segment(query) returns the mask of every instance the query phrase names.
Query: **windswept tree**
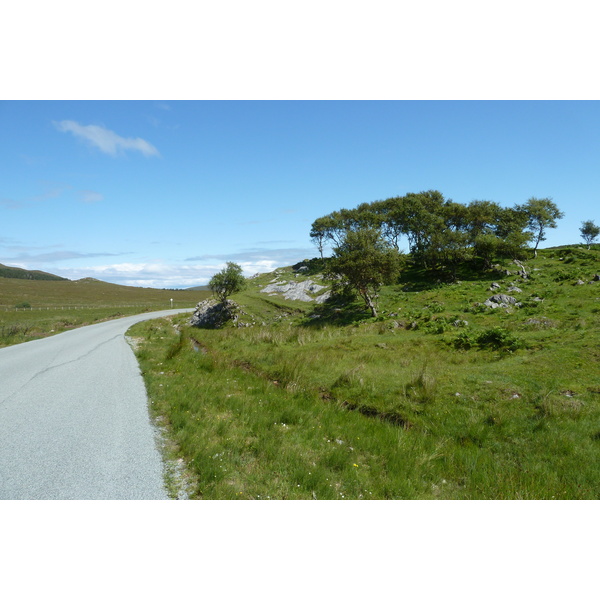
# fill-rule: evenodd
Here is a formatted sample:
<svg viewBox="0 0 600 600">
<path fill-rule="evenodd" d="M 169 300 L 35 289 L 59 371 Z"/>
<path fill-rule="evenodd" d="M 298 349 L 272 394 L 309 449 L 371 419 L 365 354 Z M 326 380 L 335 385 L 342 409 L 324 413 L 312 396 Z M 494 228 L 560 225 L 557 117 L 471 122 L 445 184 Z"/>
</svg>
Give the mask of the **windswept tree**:
<svg viewBox="0 0 600 600">
<path fill-rule="evenodd" d="M 527 215 L 528 219 L 528 223 L 527 227 L 533 235 L 533 239 L 535 243 L 534 249 L 534 256 L 537 257 L 537 249 L 540 242 L 546 240 L 546 230 L 549 228 L 557 228 L 556 221 L 564 217 L 564 215 L 550 198 L 539 199 L 532 197 L 523 205 L 516 207 Z"/>
<path fill-rule="evenodd" d="M 591 245 L 600 235 L 600 226 L 596 226 L 592 220 L 582 221 L 582 225 L 580 228 L 581 236 L 584 240 L 588 247 L 588 251 L 590 249 Z"/>
<path fill-rule="evenodd" d="M 226 302 L 227 298 L 233 294 L 243 290 L 246 284 L 246 280 L 242 274 L 242 267 L 233 262 L 227 262 L 225 268 L 213 276 L 209 282 L 209 286 L 212 291 L 222 303 Z"/>
<path fill-rule="evenodd" d="M 373 317 L 377 317 L 377 297 L 381 286 L 395 282 L 399 276 L 402 264 L 402 256 L 383 239 L 379 231 L 373 228 L 363 228 L 355 231 L 349 230 L 340 245 L 334 249 L 333 256 L 327 268 L 328 277 L 334 280 L 334 290 L 351 290 L 360 296 L 371 313 Z"/>
</svg>

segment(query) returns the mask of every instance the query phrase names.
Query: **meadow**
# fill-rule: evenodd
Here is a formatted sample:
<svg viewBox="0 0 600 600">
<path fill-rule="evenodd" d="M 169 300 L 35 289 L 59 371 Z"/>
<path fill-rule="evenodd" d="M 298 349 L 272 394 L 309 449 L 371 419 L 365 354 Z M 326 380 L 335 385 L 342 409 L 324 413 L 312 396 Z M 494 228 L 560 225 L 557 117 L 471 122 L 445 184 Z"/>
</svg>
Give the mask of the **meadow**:
<svg viewBox="0 0 600 600">
<path fill-rule="evenodd" d="M 170 473 L 170 493 L 175 497 L 222 499 L 594 499 L 600 498 L 600 308 L 600 246 L 588 250 L 578 246 L 546 249 L 525 264 L 529 277 L 520 277 L 520 267 L 507 260 L 484 274 L 465 269 L 454 284 L 443 283 L 414 268 L 407 268 L 398 284 L 383 288 L 379 300 L 380 316 L 374 320 L 357 301 L 331 302 L 319 305 L 271 296 L 258 291 L 273 279 L 301 281 L 309 276 L 319 283 L 318 261 L 310 261 L 303 273 L 290 267 L 249 280 L 250 288 L 232 298 L 242 307 L 238 328 L 201 329 L 188 326 L 189 314 L 137 324 L 131 329 L 149 395 L 152 416 L 168 437 L 167 460 L 182 467 Z M 521 307 L 489 308 L 482 303 L 495 292 L 515 295 Z M 516 285 L 521 292 L 506 291 Z"/>
<path fill-rule="evenodd" d="M 163 290 L 116 285 L 92 279 L 54 281 L 50 280 L 0 277 L 0 347 L 40 338 L 73 328 L 95 323 L 104 320 L 151 311 L 171 308 L 171 298 L 173 308 L 193 307 L 208 292 L 181 290 Z"/>
</svg>

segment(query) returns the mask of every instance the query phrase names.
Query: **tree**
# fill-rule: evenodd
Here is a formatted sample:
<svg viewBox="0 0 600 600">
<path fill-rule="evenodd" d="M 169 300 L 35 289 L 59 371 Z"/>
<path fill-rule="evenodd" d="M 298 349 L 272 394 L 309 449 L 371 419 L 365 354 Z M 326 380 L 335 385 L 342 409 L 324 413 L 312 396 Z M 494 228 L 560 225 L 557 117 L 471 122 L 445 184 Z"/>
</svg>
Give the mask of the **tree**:
<svg viewBox="0 0 600 600">
<path fill-rule="evenodd" d="M 591 245 L 594 241 L 600 234 L 600 226 L 596 226 L 592 220 L 582 221 L 582 225 L 580 228 L 581 236 L 584 240 L 587 245 L 589 250 Z"/>
<path fill-rule="evenodd" d="M 355 231 L 347 231 L 342 243 L 334 249 L 333 256 L 327 268 L 328 277 L 334 280 L 334 288 L 354 291 L 361 297 L 371 312 L 373 317 L 377 317 L 377 296 L 382 285 L 394 282 L 399 275 L 402 261 L 401 254 L 383 240 L 379 231 L 373 228 L 363 228 Z"/>
<path fill-rule="evenodd" d="M 493 229 L 494 234 L 498 237 L 500 241 L 497 250 L 499 256 L 522 260 L 527 257 L 526 248 L 533 238 L 533 234 L 526 230 L 528 226 L 529 218 L 528 214 L 518 206 L 513 208 L 509 207 L 500 209 L 497 216 Z"/>
<path fill-rule="evenodd" d="M 242 274 L 242 269 L 238 264 L 231 262 L 227 262 L 225 268 L 213 276 L 209 282 L 209 286 L 211 290 L 218 298 L 221 302 L 225 303 L 228 297 L 244 289 L 246 281 Z"/>
<path fill-rule="evenodd" d="M 540 242 L 546 239 L 546 228 L 556 228 L 556 220 L 560 219 L 565 215 L 558 208 L 550 198 L 539 199 L 532 197 L 523 205 L 516 207 L 526 213 L 528 217 L 528 223 L 527 228 L 532 232 L 535 243 L 534 250 L 534 256 L 537 257 L 537 249 Z"/>
</svg>

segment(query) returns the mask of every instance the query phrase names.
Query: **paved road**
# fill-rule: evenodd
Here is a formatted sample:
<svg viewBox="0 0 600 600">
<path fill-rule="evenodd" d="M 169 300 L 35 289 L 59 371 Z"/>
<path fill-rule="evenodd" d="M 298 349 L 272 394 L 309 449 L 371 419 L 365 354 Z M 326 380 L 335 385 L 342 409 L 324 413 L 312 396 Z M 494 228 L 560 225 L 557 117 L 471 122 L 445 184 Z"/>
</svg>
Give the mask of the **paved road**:
<svg viewBox="0 0 600 600">
<path fill-rule="evenodd" d="M 162 465 L 148 413 L 146 392 L 136 359 L 123 335 L 130 326 L 140 321 L 178 313 L 183 310 L 169 310 L 122 318 L 73 330 L 47 338 L 0 349 L 0 499 L 168 499 L 163 484 Z"/>
</svg>

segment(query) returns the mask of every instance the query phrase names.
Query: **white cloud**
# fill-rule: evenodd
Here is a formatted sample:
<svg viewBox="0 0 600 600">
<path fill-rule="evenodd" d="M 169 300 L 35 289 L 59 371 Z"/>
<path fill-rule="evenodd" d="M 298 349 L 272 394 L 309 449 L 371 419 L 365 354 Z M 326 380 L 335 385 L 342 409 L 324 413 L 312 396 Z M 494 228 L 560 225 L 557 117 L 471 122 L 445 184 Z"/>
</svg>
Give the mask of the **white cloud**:
<svg viewBox="0 0 600 600">
<path fill-rule="evenodd" d="M 115 156 L 127 150 L 133 150 L 141 152 L 145 156 L 159 156 L 159 152 L 152 144 L 141 138 L 124 138 L 112 131 L 100 126 L 94 125 L 81 125 L 74 121 L 64 120 L 60 122 L 54 122 L 55 127 L 62 132 L 70 132 L 75 136 L 86 141 L 103 152 L 112 156 Z"/>
<path fill-rule="evenodd" d="M 93 203 L 102 201 L 104 199 L 102 194 L 89 190 L 82 190 L 79 195 L 79 200 L 84 203 Z"/>
<path fill-rule="evenodd" d="M 206 284 L 215 272 L 219 271 L 225 265 L 200 265 L 196 266 L 188 265 L 174 265 L 161 262 L 146 262 L 134 263 L 129 262 L 125 263 L 107 264 L 86 267 L 55 270 L 52 272 L 70 279 L 78 279 L 88 277 L 92 277 L 112 283 L 132 286 L 162 288 L 183 288 Z"/>
</svg>

